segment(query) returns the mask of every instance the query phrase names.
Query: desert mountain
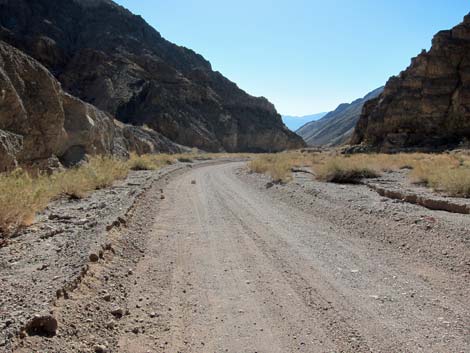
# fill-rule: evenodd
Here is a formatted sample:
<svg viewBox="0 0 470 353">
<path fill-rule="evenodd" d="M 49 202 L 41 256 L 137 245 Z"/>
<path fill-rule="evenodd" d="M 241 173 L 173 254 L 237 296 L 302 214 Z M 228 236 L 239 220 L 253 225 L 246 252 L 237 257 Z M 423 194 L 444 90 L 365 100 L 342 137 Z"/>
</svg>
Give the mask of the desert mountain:
<svg viewBox="0 0 470 353">
<path fill-rule="evenodd" d="M 431 49 L 423 52 L 411 61 L 411 65 L 397 76 L 389 79 L 382 94 L 365 105 L 360 119 L 356 127 L 352 141 L 353 143 L 373 146 L 382 151 L 391 151 L 417 147 L 429 149 L 436 148 L 454 147 L 470 138 L 470 15 L 467 15 L 462 23 L 452 29 L 438 32 L 433 39 Z"/>
<path fill-rule="evenodd" d="M 170 43 L 142 19 L 109 0 L 2 0 L 0 4 L 0 39 L 24 52 L 42 64 L 61 84 L 65 92 L 92 105 L 97 109 L 125 123 L 140 126 L 145 125 L 178 144 L 197 147 L 209 151 L 276 151 L 303 146 L 303 141 L 285 127 L 273 105 L 264 98 L 257 98 L 250 96 L 221 74 L 212 70 L 209 62 L 192 50 Z"/>
<path fill-rule="evenodd" d="M 377 97 L 383 91 L 383 86 L 369 93 L 364 97 L 356 100 L 351 103 L 345 103 L 341 104 L 333 111 L 325 115 L 322 119 L 315 121 L 306 124 L 296 131 L 310 146 L 320 146 L 325 145 L 334 146 L 342 144 L 348 141 L 352 134 L 354 127 L 359 119 L 363 105 L 369 100 Z"/>
<path fill-rule="evenodd" d="M 60 84 L 46 68 L 34 59 L 4 42 L 0 42 L 0 172 L 12 169 L 18 165 L 47 169 L 59 166 L 59 162 L 64 165 L 71 165 L 81 160 L 85 154 L 103 154 L 125 156 L 130 151 L 149 153 L 157 151 L 172 152 L 185 151 L 184 147 L 179 146 L 152 130 L 123 124 L 117 121 L 101 110 L 63 91 Z"/>
</svg>

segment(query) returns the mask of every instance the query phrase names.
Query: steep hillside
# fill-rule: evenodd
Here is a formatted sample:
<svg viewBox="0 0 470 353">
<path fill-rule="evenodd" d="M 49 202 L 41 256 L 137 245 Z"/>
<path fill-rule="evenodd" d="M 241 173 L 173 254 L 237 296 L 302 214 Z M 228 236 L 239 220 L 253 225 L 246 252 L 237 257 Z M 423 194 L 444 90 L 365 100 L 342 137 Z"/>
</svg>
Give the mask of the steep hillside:
<svg viewBox="0 0 470 353">
<path fill-rule="evenodd" d="M 173 152 L 183 151 L 182 147 L 176 145 L 156 132 L 122 124 L 98 109 L 63 91 L 60 84 L 46 68 L 34 59 L 0 40 L 0 172 L 10 170 L 20 165 L 44 169 L 57 167 L 60 163 L 67 166 L 79 161 L 86 155 L 103 154 L 125 156 L 129 151 L 148 152 L 160 151 Z"/>
<path fill-rule="evenodd" d="M 247 94 L 219 73 L 212 71 L 210 63 L 193 51 L 170 43 L 140 17 L 133 14 L 109 0 L 2 0 L 0 4 L 0 38 L 26 52 L 47 67 L 62 84 L 66 91 L 127 123 L 138 125 L 145 124 L 178 143 L 211 151 L 275 151 L 303 146 L 303 141 L 285 127 L 272 104 L 264 98 L 256 98 Z"/>
<path fill-rule="evenodd" d="M 338 106 L 337 109 L 329 113 L 319 120 L 311 122 L 301 127 L 301 128 L 295 132 L 302 137 L 310 146 L 317 146 L 326 145 L 335 146 L 347 142 L 352 134 L 354 127 L 360 116 L 362 108 L 365 102 L 378 96 L 383 91 L 383 86 L 369 93 L 364 97 L 356 100 L 349 104 L 345 103 Z"/>
<path fill-rule="evenodd" d="M 397 77 L 392 77 L 387 83 L 384 91 L 380 97 L 367 103 L 364 108 L 360 119 L 356 127 L 352 141 L 353 143 L 373 146 L 382 151 L 391 151 L 411 148 L 438 149 L 453 147 L 470 139 L 470 15 L 467 15 L 463 22 L 450 30 L 441 31 L 435 35 L 429 52 L 424 51 L 412 61 L 411 65 Z"/>
</svg>

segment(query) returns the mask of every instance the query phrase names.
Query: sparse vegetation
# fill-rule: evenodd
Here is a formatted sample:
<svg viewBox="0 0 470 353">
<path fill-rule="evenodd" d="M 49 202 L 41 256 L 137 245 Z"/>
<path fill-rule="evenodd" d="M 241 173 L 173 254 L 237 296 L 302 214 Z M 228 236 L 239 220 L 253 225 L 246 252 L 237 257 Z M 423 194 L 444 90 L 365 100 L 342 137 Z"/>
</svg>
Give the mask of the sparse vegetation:
<svg viewBox="0 0 470 353">
<path fill-rule="evenodd" d="M 418 183 L 453 196 L 470 197 L 470 154 L 460 153 L 436 154 L 426 154 L 422 153 L 389 155 L 375 154 L 339 155 L 335 152 L 321 153 L 286 152 L 277 154 L 262 154 L 254 156 L 247 154 L 200 154 L 196 153 L 172 155 L 162 154 L 140 156 L 133 154 L 128 161 L 122 161 L 107 157 L 91 157 L 87 164 L 50 175 L 41 175 L 33 176 L 20 169 L 10 173 L 0 174 L 0 234 L 4 235 L 33 222 L 36 213 L 44 209 L 50 201 L 61 196 L 67 196 L 73 198 L 82 198 L 92 191 L 109 186 L 116 180 L 125 178 L 130 170 L 154 170 L 179 161 L 189 161 L 236 157 L 242 158 L 253 157 L 248 166 L 253 172 L 267 174 L 276 182 L 286 183 L 292 179 L 292 169 L 298 167 L 307 167 L 311 169 L 318 180 L 341 183 L 355 183 L 364 178 L 374 178 L 385 172 L 406 169 L 411 182 Z"/>
<path fill-rule="evenodd" d="M 249 167 L 253 172 L 258 173 L 263 173 L 268 175 L 276 182 L 287 182 L 292 179 L 292 175 L 291 168 L 295 165 L 296 161 L 297 154 L 289 153 L 281 153 L 279 154 L 269 154 L 261 155 L 255 158 L 249 162 Z"/>
<path fill-rule="evenodd" d="M 25 225 L 32 223 L 37 212 L 43 210 L 50 201 L 62 195 L 74 198 L 81 198 L 87 195 L 90 191 L 106 187 L 112 184 L 115 180 L 124 178 L 128 174 L 129 167 L 126 162 L 106 157 L 91 157 L 89 162 L 81 166 L 50 175 L 40 175 L 33 177 L 24 170 L 19 169 L 11 173 L 0 174 L 0 218 L 0 232 L 5 235 Z"/>
<path fill-rule="evenodd" d="M 110 186 L 117 180 L 125 178 L 131 170 L 155 170 L 176 162 L 189 162 L 195 160 L 206 160 L 220 158 L 237 157 L 241 158 L 250 156 L 246 154 L 201 154 L 194 151 L 193 153 L 172 155 L 166 154 L 143 155 L 131 154 L 129 160 L 124 161 L 108 157 L 90 157 L 88 162 L 77 167 L 49 175 L 41 174 L 34 176 L 21 169 L 8 173 L 0 174 L 0 238 L 5 237 L 19 228 L 32 223 L 37 213 L 41 211 L 53 200 L 61 196 L 66 196 L 72 198 L 83 198 L 92 191 Z"/>
<path fill-rule="evenodd" d="M 90 191 L 108 187 L 115 181 L 126 177 L 129 170 L 129 166 L 127 162 L 118 160 L 113 158 L 105 157 L 92 157 L 87 163 L 75 168 L 69 169 L 63 172 L 54 174 L 48 177 L 50 188 L 50 192 L 51 198 L 55 198 L 60 195 L 65 195 L 74 198 L 81 198 L 86 196 Z"/>
<path fill-rule="evenodd" d="M 358 183 L 361 179 L 368 178 L 374 178 L 380 176 L 380 174 L 378 170 L 368 165 L 365 161 L 359 162 L 351 158 L 344 158 L 337 157 L 330 159 L 316 169 L 318 179 L 323 181 L 339 183 Z"/>
<path fill-rule="evenodd" d="M 443 155 L 436 155 L 419 161 L 414 167 L 410 174 L 412 182 L 422 184 L 438 191 L 444 192 L 452 196 L 465 197 L 470 197 L 470 156 L 463 154 L 447 154 Z"/>
<path fill-rule="evenodd" d="M 407 174 L 411 182 L 422 184 L 451 196 L 470 197 L 470 154 L 461 152 L 437 154 L 416 153 L 386 154 L 364 154 L 342 155 L 332 151 L 321 153 L 310 153 L 292 152 L 273 155 L 260 155 L 250 162 L 249 167 L 253 172 L 269 174 L 274 180 L 286 182 L 292 179 L 292 168 L 298 166 L 308 167 L 312 169 L 317 179 L 328 182 L 347 183 L 356 183 L 365 178 L 379 177 L 384 172 L 403 170 L 410 170 Z"/>
<path fill-rule="evenodd" d="M 39 176 L 33 179 L 29 174 L 21 170 L 17 170 L 9 174 L 0 174 L 0 231 L 6 234 L 12 229 L 15 229 L 21 225 L 29 224 L 34 220 L 34 216 L 37 210 L 43 209 L 49 201 L 51 196 L 49 189 L 47 177 Z"/>
<path fill-rule="evenodd" d="M 142 155 L 131 154 L 128 163 L 130 169 L 135 171 L 142 170 L 155 170 L 167 165 L 171 164 L 175 162 L 175 157 L 167 154 Z"/>
</svg>

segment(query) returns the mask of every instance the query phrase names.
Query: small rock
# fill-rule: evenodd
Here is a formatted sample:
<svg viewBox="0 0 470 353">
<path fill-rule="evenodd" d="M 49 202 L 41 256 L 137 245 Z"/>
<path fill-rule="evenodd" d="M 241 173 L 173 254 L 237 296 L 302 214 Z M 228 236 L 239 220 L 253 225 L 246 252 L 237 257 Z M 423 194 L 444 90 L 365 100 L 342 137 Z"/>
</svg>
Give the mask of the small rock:
<svg viewBox="0 0 470 353">
<path fill-rule="evenodd" d="M 89 256 L 89 260 L 92 262 L 98 262 L 99 260 L 99 255 L 95 253 L 91 253 Z"/>
<path fill-rule="evenodd" d="M 57 331 L 58 325 L 57 320 L 51 315 L 42 315 L 44 316 L 37 315 L 27 324 L 25 330 L 30 336 L 34 336 L 34 335 L 51 337 L 55 335 Z"/>
<path fill-rule="evenodd" d="M 107 353 L 108 351 L 106 346 L 102 345 L 95 345 L 94 348 L 94 352 L 97 353 Z"/>
<path fill-rule="evenodd" d="M 103 295 L 102 299 L 108 302 L 112 301 L 111 300 L 111 295 L 108 293 L 107 293 Z"/>
<path fill-rule="evenodd" d="M 165 199 L 165 197 L 166 196 L 162 195 L 161 194 L 160 199 L 164 200 L 162 199 Z"/>
<path fill-rule="evenodd" d="M 116 308 L 114 308 L 111 312 L 112 315 L 118 318 L 121 318 L 124 314 L 124 310 L 122 308 L 118 307 Z"/>
<path fill-rule="evenodd" d="M 42 264 L 37 270 L 41 271 L 48 268 L 50 266 L 47 264 Z"/>
<path fill-rule="evenodd" d="M 191 184 L 195 185 L 196 184 L 196 180 L 192 180 L 191 183 Z"/>
<path fill-rule="evenodd" d="M 134 327 L 132 330 L 132 331 L 134 334 L 138 334 L 139 332 L 139 328 L 138 327 Z"/>
</svg>

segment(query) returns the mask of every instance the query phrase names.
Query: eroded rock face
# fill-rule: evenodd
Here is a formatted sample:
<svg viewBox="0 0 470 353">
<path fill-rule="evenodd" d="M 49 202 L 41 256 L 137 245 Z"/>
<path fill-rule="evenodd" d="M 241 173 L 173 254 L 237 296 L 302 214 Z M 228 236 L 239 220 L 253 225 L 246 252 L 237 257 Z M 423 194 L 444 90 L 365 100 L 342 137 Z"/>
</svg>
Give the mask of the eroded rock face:
<svg viewBox="0 0 470 353">
<path fill-rule="evenodd" d="M 381 96 L 366 103 L 351 142 L 355 144 L 362 143 L 378 147 L 381 151 L 391 151 L 417 147 L 427 149 L 453 147 L 470 138 L 470 15 L 467 15 L 463 22 L 452 29 L 437 33 L 432 42 L 432 47 L 428 52 L 424 51 L 412 61 L 411 65 L 397 77 L 390 78 Z"/>
<path fill-rule="evenodd" d="M 212 71 L 210 63 L 191 50 L 173 44 L 167 41 L 141 18 L 108 0 L 95 1 L 87 0 L 1 0 L 0 5 L 0 38 L 23 50 L 46 66 L 60 81 L 67 92 L 93 105 L 126 123 L 140 126 L 145 124 L 177 143 L 210 151 L 276 151 L 304 146 L 302 139 L 288 130 L 282 122 L 273 105 L 263 98 L 256 98 L 249 95 L 219 73 Z"/>
<path fill-rule="evenodd" d="M 64 92 L 60 84 L 46 68 L 34 59 L 0 40 L 0 172 L 10 170 L 19 165 L 37 167 L 41 169 L 49 169 L 62 165 L 69 166 L 81 161 L 85 155 L 105 154 L 125 157 L 129 151 L 142 150 L 142 145 L 146 145 L 148 151 L 178 152 L 182 149 L 153 131 L 152 138 L 146 137 L 151 133 L 143 132 L 139 133 L 140 128 L 133 128 L 136 133 L 129 137 L 128 132 L 129 127 L 116 121 L 105 113 L 85 102 Z"/>
<path fill-rule="evenodd" d="M 22 150 L 23 140 L 21 136 L 1 130 L 0 131 L 0 173 L 3 172 L 14 169 L 18 166 L 16 158 L 16 155 Z"/>
</svg>

